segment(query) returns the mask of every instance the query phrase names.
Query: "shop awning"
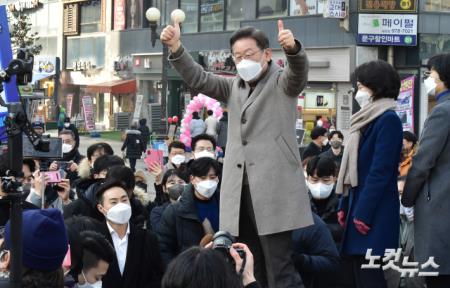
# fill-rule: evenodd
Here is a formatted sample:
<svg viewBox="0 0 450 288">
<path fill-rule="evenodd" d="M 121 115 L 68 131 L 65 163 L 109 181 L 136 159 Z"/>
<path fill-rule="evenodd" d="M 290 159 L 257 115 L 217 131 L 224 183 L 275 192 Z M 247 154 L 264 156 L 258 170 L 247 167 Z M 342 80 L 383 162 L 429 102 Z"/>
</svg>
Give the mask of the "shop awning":
<svg viewBox="0 0 450 288">
<path fill-rule="evenodd" d="M 96 93 L 107 93 L 118 94 L 135 93 L 137 90 L 136 82 L 135 78 L 130 80 L 119 80 L 107 82 L 100 83 L 98 84 L 90 85 L 86 86 L 87 92 Z"/>
</svg>

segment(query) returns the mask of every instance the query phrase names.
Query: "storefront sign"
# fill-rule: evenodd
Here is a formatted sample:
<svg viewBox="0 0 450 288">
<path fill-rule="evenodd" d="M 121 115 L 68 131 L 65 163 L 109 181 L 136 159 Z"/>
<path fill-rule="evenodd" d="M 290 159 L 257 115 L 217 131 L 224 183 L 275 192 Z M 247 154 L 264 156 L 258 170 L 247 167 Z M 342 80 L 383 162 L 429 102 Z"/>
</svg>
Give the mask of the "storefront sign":
<svg viewBox="0 0 450 288">
<path fill-rule="evenodd" d="M 34 60 L 33 73 L 33 81 L 38 81 L 45 78 L 52 76 L 56 74 L 58 69 L 58 61 L 56 57 L 36 56 Z"/>
<path fill-rule="evenodd" d="M 324 13 L 324 17 L 327 18 L 335 18 L 342 19 L 346 17 L 347 16 L 346 7 L 346 0 L 328 0 L 325 7 Z"/>
<path fill-rule="evenodd" d="M 403 126 L 403 130 L 414 131 L 414 94 L 415 76 L 411 76 L 401 81 L 400 93 L 397 100 L 397 104 L 396 111 L 402 122 Z"/>
<path fill-rule="evenodd" d="M 359 12 L 369 12 L 371 13 L 376 12 L 383 13 L 387 13 L 391 12 L 396 13 L 402 12 L 403 13 L 408 12 L 412 13 L 417 12 L 417 0 L 358 0 L 359 4 L 358 9 Z"/>
<path fill-rule="evenodd" d="M 21 12 L 25 10 L 29 10 L 38 8 L 40 3 L 39 2 L 38 0 L 18 0 L 13 3 L 7 5 L 10 12 Z"/>
<path fill-rule="evenodd" d="M 26 85 L 22 85 L 18 86 L 20 95 L 22 97 L 32 97 L 33 95 L 33 90 L 34 90 L 32 85 L 30 84 Z"/>
<path fill-rule="evenodd" d="M 115 0 L 114 3 L 114 30 L 124 30 L 126 26 L 126 5 L 125 0 Z"/>
<path fill-rule="evenodd" d="M 216 50 L 212 51 L 203 51 L 199 54 L 203 56 L 203 62 L 206 67 L 205 68 L 209 71 L 215 72 L 219 72 L 236 73 L 236 69 L 234 61 L 233 61 L 231 52 L 227 50 Z"/>
<path fill-rule="evenodd" d="M 326 109 L 335 108 L 335 95 L 334 93 L 318 91 L 308 91 L 303 93 L 305 96 L 305 108 L 308 109 L 322 109 L 322 108 Z"/>
<path fill-rule="evenodd" d="M 76 61 L 74 62 L 73 63 L 73 70 L 76 71 L 82 71 L 91 70 L 93 66 L 94 68 L 95 66 L 96 65 L 91 65 L 93 64 L 89 61 Z"/>
<path fill-rule="evenodd" d="M 417 34 L 418 20 L 417 15 L 403 14 L 359 14 L 358 35 L 358 44 L 369 45 L 409 46 L 417 46 Z"/>
<path fill-rule="evenodd" d="M 133 116 L 133 122 L 135 122 L 137 123 L 140 119 L 142 107 L 143 101 L 143 95 L 136 95 L 136 99 L 135 108 Z"/>
<path fill-rule="evenodd" d="M 82 99 L 84 117 L 86 130 L 91 131 L 95 129 L 94 110 L 92 97 L 90 96 L 83 96 Z"/>
<path fill-rule="evenodd" d="M 72 113 L 73 97 L 75 95 L 71 94 L 67 94 L 66 97 L 66 111 L 67 117 L 72 117 Z"/>
</svg>

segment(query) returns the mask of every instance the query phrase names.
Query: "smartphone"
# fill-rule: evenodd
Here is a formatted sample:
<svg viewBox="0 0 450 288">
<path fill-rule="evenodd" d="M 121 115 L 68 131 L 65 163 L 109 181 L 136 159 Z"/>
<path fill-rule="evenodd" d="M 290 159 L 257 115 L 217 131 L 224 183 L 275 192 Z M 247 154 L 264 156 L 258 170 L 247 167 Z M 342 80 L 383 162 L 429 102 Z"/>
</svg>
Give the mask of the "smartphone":
<svg viewBox="0 0 450 288">
<path fill-rule="evenodd" d="M 46 177 L 48 178 L 47 183 L 60 183 L 61 181 L 61 175 L 59 171 L 51 171 L 49 172 L 45 172 Z"/>
<path fill-rule="evenodd" d="M 163 151 L 159 150 L 150 150 L 147 152 L 147 156 L 144 160 L 148 167 L 151 164 L 156 162 L 157 163 L 162 167 L 164 166 L 163 157 Z"/>
<path fill-rule="evenodd" d="M 71 163 L 70 161 L 57 161 L 58 168 L 62 170 L 66 170 L 70 167 Z"/>
</svg>

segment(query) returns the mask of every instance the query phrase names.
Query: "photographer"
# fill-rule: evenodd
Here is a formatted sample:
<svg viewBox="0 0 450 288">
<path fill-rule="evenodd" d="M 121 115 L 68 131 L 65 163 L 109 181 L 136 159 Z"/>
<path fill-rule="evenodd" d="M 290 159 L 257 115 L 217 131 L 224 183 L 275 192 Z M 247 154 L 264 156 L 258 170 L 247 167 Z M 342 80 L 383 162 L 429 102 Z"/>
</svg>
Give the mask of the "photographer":
<svg viewBox="0 0 450 288">
<path fill-rule="evenodd" d="M 69 197 L 70 193 L 70 179 L 61 179 L 61 182 L 57 183 L 47 183 L 49 179 L 48 175 L 44 175 L 44 184 L 42 178 L 42 173 L 46 173 L 38 170 L 33 173 L 34 178 L 34 182 L 29 195 L 27 201 L 38 207 L 42 207 L 42 185 L 45 185 L 45 208 L 53 208 L 58 209 L 62 213 L 65 206 L 71 203 L 71 201 Z"/>
<path fill-rule="evenodd" d="M 162 281 L 162 288 L 176 288 L 180 287 L 187 288 L 255 288 L 260 287 L 256 281 L 254 275 L 254 264 L 253 255 L 249 249 L 245 244 L 238 243 L 234 243 L 229 251 L 230 255 L 234 261 L 234 268 L 219 251 L 212 249 L 197 247 L 193 247 L 180 254 L 168 267 Z M 245 261 L 238 254 L 236 249 L 242 249 L 245 253 Z M 239 274 L 242 270 L 242 277 L 240 278 Z M 244 269 L 241 268 L 245 262 Z"/>
<path fill-rule="evenodd" d="M 65 178 L 69 179 L 72 184 L 78 179 L 78 166 L 84 157 L 79 153 L 78 148 L 79 143 L 77 143 L 74 133 L 70 130 L 62 130 L 59 134 L 59 138 L 61 138 L 63 143 L 62 146 L 63 157 L 60 161 L 56 161 L 52 162 L 49 168 L 49 171 L 65 170 L 67 174 Z"/>
</svg>

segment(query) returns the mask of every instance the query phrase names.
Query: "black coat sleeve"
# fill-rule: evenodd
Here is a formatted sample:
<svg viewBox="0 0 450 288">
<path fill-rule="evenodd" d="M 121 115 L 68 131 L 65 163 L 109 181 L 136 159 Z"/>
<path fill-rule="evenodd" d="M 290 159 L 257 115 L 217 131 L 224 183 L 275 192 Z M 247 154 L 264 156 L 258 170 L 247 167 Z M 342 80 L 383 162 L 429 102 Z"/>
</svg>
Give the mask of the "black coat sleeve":
<svg viewBox="0 0 450 288">
<path fill-rule="evenodd" d="M 140 268 L 145 269 L 145 267 L 149 267 L 150 269 L 146 275 L 148 275 L 146 282 L 142 287 L 155 288 L 161 288 L 161 280 L 164 272 L 163 267 L 157 236 L 153 233 L 149 231 L 145 231 L 146 235 L 146 248 L 147 254 L 146 256 L 147 262 L 145 266 Z"/>
<path fill-rule="evenodd" d="M 178 252 L 176 224 L 176 209 L 174 205 L 169 205 L 165 210 L 162 216 L 157 232 L 162 260 L 164 267 L 168 267 L 167 266 L 173 258 L 175 258 Z"/>
<path fill-rule="evenodd" d="M 127 135 L 123 144 L 121 148 L 121 151 L 124 151 L 127 146 L 127 145 L 129 141 L 129 139 L 128 135 Z"/>
</svg>

